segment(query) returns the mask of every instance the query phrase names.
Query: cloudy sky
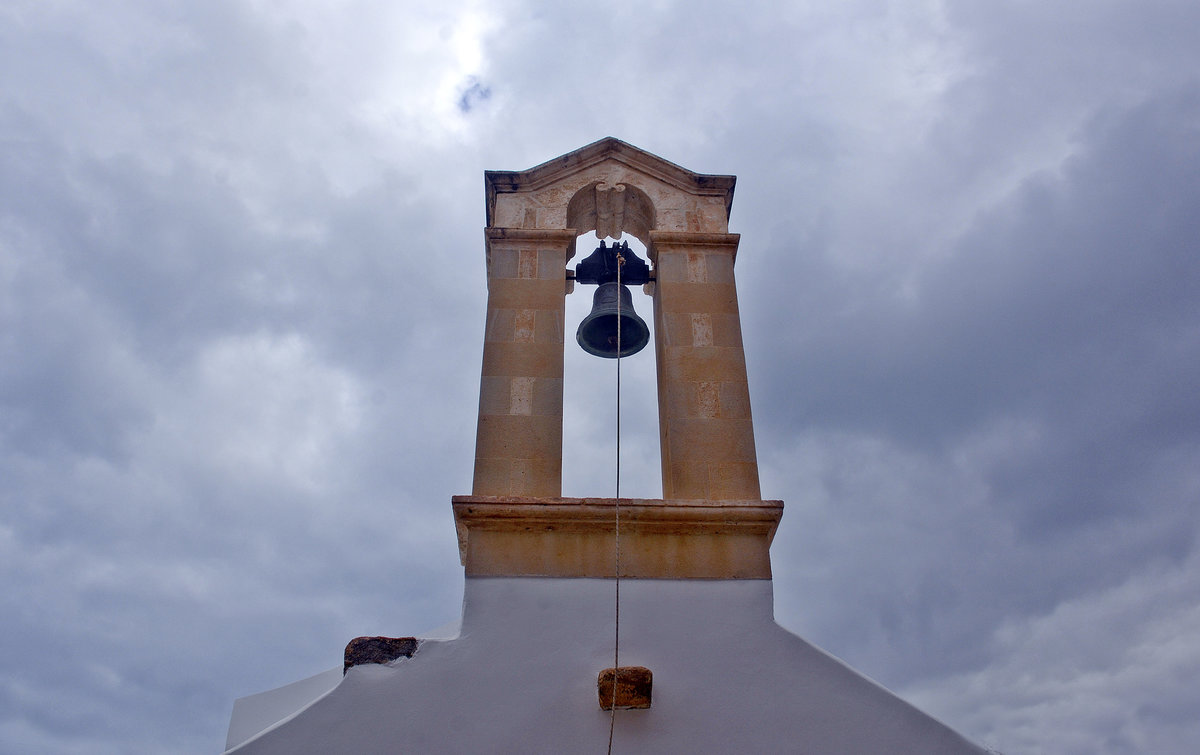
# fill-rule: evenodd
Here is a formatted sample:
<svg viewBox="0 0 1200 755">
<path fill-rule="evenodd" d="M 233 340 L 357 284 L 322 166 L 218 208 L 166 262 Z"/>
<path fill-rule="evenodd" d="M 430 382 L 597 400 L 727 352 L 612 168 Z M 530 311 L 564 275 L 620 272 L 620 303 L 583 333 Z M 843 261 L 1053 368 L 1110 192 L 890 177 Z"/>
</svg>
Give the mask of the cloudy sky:
<svg viewBox="0 0 1200 755">
<path fill-rule="evenodd" d="M 1185 753 L 1200 750 L 1200 7 L 1195 2 L 536 2 L 4 1 L 0 13 L 0 750 L 14 753 L 220 752 L 233 700 L 334 667 L 352 636 L 417 634 L 456 619 L 463 587 L 448 498 L 469 491 L 485 302 L 483 170 L 522 170 L 611 134 L 698 172 L 739 176 L 730 229 L 742 234 L 737 270 L 764 494 L 788 505 L 773 550 L 777 620 L 990 748 L 1018 753 Z M 567 495 L 610 495 L 610 476 L 581 469 L 591 456 L 610 463 L 611 371 L 570 353 L 566 423 Z M 650 350 L 626 363 L 623 494 L 659 497 Z"/>
</svg>

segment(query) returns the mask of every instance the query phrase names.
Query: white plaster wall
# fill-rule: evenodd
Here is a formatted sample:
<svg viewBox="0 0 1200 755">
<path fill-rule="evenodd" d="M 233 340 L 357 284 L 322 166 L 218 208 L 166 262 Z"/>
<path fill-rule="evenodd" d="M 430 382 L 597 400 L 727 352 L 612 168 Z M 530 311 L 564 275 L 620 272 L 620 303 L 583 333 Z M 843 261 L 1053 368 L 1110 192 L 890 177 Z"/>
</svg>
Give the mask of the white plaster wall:
<svg viewBox="0 0 1200 755">
<path fill-rule="evenodd" d="M 598 753 L 606 750 L 610 715 L 599 708 L 595 681 L 600 670 L 613 665 L 613 581 L 600 579 L 468 578 L 466 584 L 462 630 L 458 639 L 424 641 L 414 657 L 389 666 L 355 666 L 337 687 L 295 715 L 229 752 L 245 753 L 412 752 Z M 646 665 L 654 674 L 652 709 L 617 712 L 614 752 L 747 752 L 952 754 L 986 752 L 836 660 L 775 624 L 770 580 L 622 580 L 621 665 Z"/>
<path fill-rule="evenodd" d="M 226 750 L 242 743 L 282 720 L 293 715 L 338 686 L 342 680 L 342 667 L 337 667 L 279 688 L 238 699 L 234 705 L 226 740 Z"/>
</svg>

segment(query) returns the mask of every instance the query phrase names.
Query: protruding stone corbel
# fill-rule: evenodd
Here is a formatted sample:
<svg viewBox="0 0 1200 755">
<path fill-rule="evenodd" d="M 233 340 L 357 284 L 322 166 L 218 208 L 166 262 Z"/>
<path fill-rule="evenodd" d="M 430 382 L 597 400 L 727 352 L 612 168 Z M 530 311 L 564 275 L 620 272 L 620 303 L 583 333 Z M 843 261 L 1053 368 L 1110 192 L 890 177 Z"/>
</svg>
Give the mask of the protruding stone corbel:
<svg viewBox="0 0 1200 755">
<path fill-rule="evenodd" d="M 606 711 L 614 710 L 647 709 L 651 708 L 653 675 L 649 668 L 639 666 L 627 666 L 615 668 L 606 668 L 598 675 L 598 695 L 601 708 Z"/>
<path fill-rule="evenodd" d="M 419 646 L 419 640 L 413 637 L 395 638 L 376 636 L 354 638 L 346 647 L 344 655 L 344 675 L 352 666 L 368 664 L 385 664 L 390 663 L 402 657 L 411 658 Z"/>
</svg>

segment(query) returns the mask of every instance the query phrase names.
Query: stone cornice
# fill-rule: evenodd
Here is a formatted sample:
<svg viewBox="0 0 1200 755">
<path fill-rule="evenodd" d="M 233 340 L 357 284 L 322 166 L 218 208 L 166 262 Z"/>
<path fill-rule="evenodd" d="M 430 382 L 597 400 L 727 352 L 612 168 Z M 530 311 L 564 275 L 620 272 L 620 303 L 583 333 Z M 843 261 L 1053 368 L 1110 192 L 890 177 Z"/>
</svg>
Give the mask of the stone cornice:
<svg viewBox="0 0 1200 755">
<path fill-rule="evenodd" d="M 496 240 L 518 240 L 573 243 L 579 234 L 575 229 L 533 229 L 498 227 L 490 227 L 485 228 L 485 237 L 488 242 Z"/>
<path fill-rule="evenodd" d="M 535 498 L 479 496 L 455 496 L 452 502 L 462 561 L 469 576 L 613 577 L 614 571 L 616 499 L 592 498 Z M 783 510 L 781 501 L 662 500 L 620 499 L 621 577 L 637 578 L 710 579 L 770 579 L 769 547 Z"/>
<path fill-rule="evenodd" d="M 727 251 L 735 260 L 740 240 L 740 233 L 719 233 L 666 231 L 650 230 L 650 240 L 647 250 L 647 255 L 651 261 L 657 261 L 657 254 L 660 249 L 670 250 L 679 248 L 712 253 Z"/>
</svg>

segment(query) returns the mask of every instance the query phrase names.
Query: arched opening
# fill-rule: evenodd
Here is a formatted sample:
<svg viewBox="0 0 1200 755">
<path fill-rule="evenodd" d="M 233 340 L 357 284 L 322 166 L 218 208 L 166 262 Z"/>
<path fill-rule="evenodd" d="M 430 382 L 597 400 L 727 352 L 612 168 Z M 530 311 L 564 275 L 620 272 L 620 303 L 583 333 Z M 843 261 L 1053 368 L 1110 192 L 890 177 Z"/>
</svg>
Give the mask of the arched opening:
<svg viewBox="0 0 1200 755">
<path fill-rule="evenodd" d="M 564 368 L 562 479 L 563 495 L 570 497 L 613 497 L 616 483 L 616 360 L 596 357 L 585 352 L 576 341 L 576 328 L 590 312 L 596 286 L 576 285 L 572 294 L 566 297 Z M 662 498 L 662 488 L 658 425 L 657 392 L 652 302 L 637 285 L 630 288 L 636 313 L 651 326 L 651 342 L 637 354 L 621 359 L 621 497 L 642 498 Z M 601 240 L 593 230 L 578 237 L 571 268 L 594 251 Z M 620 240 L 628 241 L 631 250 L 646 260 L 646 247 L 631 231 Z M 617 241 L 610 235 L 605 241 L 610 245 Z"/>
</svg>

